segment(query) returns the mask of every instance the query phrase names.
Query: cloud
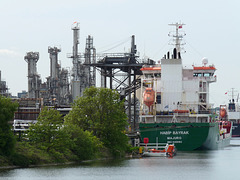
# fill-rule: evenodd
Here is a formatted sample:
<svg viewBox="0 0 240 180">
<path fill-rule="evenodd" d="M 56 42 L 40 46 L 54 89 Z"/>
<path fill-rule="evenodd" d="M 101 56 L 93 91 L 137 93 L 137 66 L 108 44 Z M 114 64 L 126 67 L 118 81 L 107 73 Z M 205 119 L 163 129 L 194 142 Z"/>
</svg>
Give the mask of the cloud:
<svg viewBox="0 0 240 180">
<path fill-rule="evenodd" d="M 20 55 L 18 52 L 12 50 L 6 49 L 0 49 L 0 56 L 16 57 Z"/>
</svg>

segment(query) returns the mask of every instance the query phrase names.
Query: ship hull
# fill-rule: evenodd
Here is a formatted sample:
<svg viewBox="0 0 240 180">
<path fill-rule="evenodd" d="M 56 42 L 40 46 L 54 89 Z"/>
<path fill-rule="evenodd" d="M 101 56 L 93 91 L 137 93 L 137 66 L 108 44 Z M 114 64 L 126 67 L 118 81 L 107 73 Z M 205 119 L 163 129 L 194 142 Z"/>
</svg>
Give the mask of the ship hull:
<svg viewBox="0 0 240 180">
<path fill-rule="evenodd" d="M 229 145 L 231 137 L 231 133 L 224 135 L 220 136 L 219 131 L 219 127 L 217 121 L 212 123 L 141 123 L 139 124 L 141 140 L 144 138 L 148 138 L 150 143 L 163 143 L 174 144 L 178 151 L 190 151 L 198 149 L 202 149 L 213 150 L 222 148 Z"/>
<path fill-rule="evenodd" d="M 236 122 L 233 122 L 232 133 L 232 137 L 240 137 L 240 123 Z"/>
</svg>

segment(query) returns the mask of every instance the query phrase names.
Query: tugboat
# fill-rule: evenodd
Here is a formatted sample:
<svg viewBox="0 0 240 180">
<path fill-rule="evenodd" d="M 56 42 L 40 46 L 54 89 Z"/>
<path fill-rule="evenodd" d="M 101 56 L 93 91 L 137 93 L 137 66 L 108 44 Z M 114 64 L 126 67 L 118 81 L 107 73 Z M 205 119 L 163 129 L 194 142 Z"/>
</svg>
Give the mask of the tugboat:
<svg viewBox="0 0 240 180">
<path fill-rule="evenodd" d="M 226 117 L 220 118 L 213 110 L 213 105 L 209 103 L 209 85 L 217 80 L 215 73 L 216 69 L 214 65 L 208 65 L 208 61 L 205 57 L 200 66 L 193 65 L 189 67 L 182 64 L 181 51 L 182 40 L 183 36 L 181 30 L 184 24 L 182 23 L 169 24 L 175 27 L 175 31 L 172 37 L 174 38 L 175 46 L 172 54 L 169 52 L 162 58 L 160 63 L 150 66 L 143 66 L 141 69 L 143 75 L 141 79 L 140 106 L 140 117 L 139 128 L 141 145 L 144 146 L 143 139 L 148 138 L 150 145 L 157 146 L 160 144 L 173 144 L 178 151 L 190 151 L 200 149 L 205 149 L 210 150 L 222 148 L 229 145 L 232 132 L 232 123 L 227 121 Z"/>
</svg>

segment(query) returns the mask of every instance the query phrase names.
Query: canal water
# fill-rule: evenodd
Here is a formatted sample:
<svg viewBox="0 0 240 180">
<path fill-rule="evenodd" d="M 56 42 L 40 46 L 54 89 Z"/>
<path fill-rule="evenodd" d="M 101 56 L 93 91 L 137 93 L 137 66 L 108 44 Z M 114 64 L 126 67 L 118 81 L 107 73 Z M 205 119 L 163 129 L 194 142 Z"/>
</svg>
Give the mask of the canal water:
<svg viewBox="0 0 240 180">
<path fill-rule="evenodd" d="M 0 179 L 13 180 L 68 180 L 66 179 L 73 180 L 148 180 L 152 179 L 156 180 L 161 179 L 172 180 L 170 179 L 179 180 L 217 180 L 240 179 L 239 170 L 240 172 L 240 138 L 231 139 L 231 146 L 225 148 L 221 150 L 211 151 L 203 151 L 179 152 L 174 158 L 162 157 L 140 158 L 119 160 L 103 161 L 85 162 L 77 165 L 55 166 L 42 167 L 28 168 L 0 170 Z"/>
</svg>

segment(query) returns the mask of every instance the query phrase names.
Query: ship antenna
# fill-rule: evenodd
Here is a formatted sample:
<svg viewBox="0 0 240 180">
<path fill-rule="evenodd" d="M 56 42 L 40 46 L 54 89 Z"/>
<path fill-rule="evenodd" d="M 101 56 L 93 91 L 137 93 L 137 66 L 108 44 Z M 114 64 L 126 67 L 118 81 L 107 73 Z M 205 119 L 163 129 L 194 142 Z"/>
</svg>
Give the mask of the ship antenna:
<svg viewBox="0 0 240 180">
<path fill-rule="evenodd" d="M 178 53 L 179 52 L 183 52 L 181 51 L 185 52 L 182 46 L 186 44 L 182 42 L 183 37 L 186 35 L 186 34 L 182 32 L 180 34 L 179 29 L 182 29 L 183 25 L 186 25 L 183 23 L 173 23 L 168 25 L 173 26 L 175 26 L 176 29 L 175 32 L 170 32 L 169 35 L 170 36 L 173 38 L 173 43 L 169 43 L 172 45 L 174 45 Z"/>
</svg>

